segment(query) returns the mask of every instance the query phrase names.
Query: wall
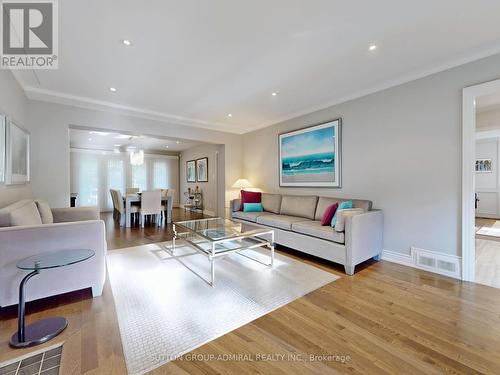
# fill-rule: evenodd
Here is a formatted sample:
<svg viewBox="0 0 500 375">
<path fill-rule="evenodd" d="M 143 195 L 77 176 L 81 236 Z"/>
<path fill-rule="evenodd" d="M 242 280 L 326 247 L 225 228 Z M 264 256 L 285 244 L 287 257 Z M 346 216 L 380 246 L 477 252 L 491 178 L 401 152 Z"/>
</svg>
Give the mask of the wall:
<svg viewBox="0 0 500 375">
<path fill-rule="evenodd" d="M 30 131 L 31 129 L 29 125 L 26 121 L 27 105 L 28 101 L 23 91 L 9 70 L 0 69 L 0 113 L 6 114 L 8 116 L 21 126 Z M 20 199 L 31 197 L 31 184 L 15 185 L 8 186 L 0 183 L 0 208 Z"/>
<path fill-rule="evenodd" d="M 475 177 L 476 191 L 480 200 L 478 203 L 478 207 L 476 210 L 476 216 L 481 217 L 485 217 L 498 218 L 500 213 L 500 203 L 498 186 L 499 186 L 498 162 L 499 158 L 499 139 L 485 139 L 476 141 L 476 159 L 492 159 L 492 169 L 491 173 L 487 172 L 476 172 Z"/>
<path fill-rule="evenodd" d="M 217 213 L 217 177 L 218 179 L 216 164 L 218 152 L 220 156 L 221 146 L 219 145 L 207 145 L 200 145 L 181 152 L 180 157 L 180 182 L 181 204 L 184 203 L 184 197 L 183 193 L 189 188 L 194 189 L 199 186 L 203 193 L 203 200 L 204 210 L 207 214 L 214 215 Z M 202 182 L 188 183 L 186 176 L 186 162 L 190 160 L 196 160 L 204 157 L 208 157 L 208 171 L 209 175 L 208 182 Z"/>
<path fill-rule="evenodd" d="M 144 135 L 172 137 L 221 144 L 225 144 L 225 200 L 221 202 L 222 210 L 229 204 L 228 200 L 234 197 L 235 192 L 230 187 L 233 182 L 241 176 L 241 137 L 237 135 L 221 132 L 185 126 L 179 126 L 165 122 L 150 120 L 114 112 L 101 111 L 58 104 L 30 100 L 28 110 L 28 121 L 32 127 L 32 137 L 33 195 L 47 199 L 52 206 L 67 206 L 70 192 L 69 161 L 69 126 L 86 126 L 105 130 L 131 132 L 136 134 L 139 132 Z"/>
<path fill-rule="evenodd" d="M 461 110 L 462 88 L 500 78 L 500 54 L 490 57 L 319 111 L 274 125 L 245 135 L 244 150 L 244 175 L 255 185 L 266 191 L 293 194 L 307 194 L 372 199 L 375 207 L 383 209 L 385 214 L 384 249 L 409 254 L 410 246 L 451 254 L 461 255 Z M 327 189 L 279 188 L 278 183 L 278 173 L 277 138 L 280 133 L 324 122 L 339 117 L 343 119 L 342 148 L 343 166 L 342 189 Z"/>
</svg>

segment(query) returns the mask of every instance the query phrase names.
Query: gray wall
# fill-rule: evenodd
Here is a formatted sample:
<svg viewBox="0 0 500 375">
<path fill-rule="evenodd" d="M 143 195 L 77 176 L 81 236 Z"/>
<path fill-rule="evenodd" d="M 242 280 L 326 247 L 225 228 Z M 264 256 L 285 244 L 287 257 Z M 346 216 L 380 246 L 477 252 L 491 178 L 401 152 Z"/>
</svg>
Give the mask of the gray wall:
<svg viewBox="0 0 500 375">
<path fill-rule="evenodd" d="M 244 175 L 256 186 L 266 191 L 293 194 L 307 194 L 372 199 L 375 207 L 383 209 L 385 213 L 384 249 L 408 254 L 411 246 L 451 254 L 461 255 L 461 106 L 462 88 L 472 85 L 500 78 L 500 54 L 487 58 L 316 112 L 244 135 Z M 325 189 L 279 188 L 277 138 L 279 133 L 327 121 L 339 117 L 343 118 L 343 172 L 341 189 Z"/>
<path fill-rule="evenodd" d="M 500 128 L 500 107 L 496 107 L 498 108 L 493 108 L 484 112 L 477 113 L 476 118 L 476 129 L 483 131 L 498 129 Z"/>
<path fill-rule="evenodd" d="M 18 124 L 30 131 L 31 129 L 29 125 L 26 121 L 27 105 L 28 101 L 23 91 L 10 71 L 2 69 L 0 69 L 0 113 L 5 114 L 11 118 Z M 31 197 L 31 188 L 30 184 L 8 186 L 0 183 L 0 208 L 20 199 Z"/>
<path fill-rule="evenodd" d="M 145 135 L 173 137 L 221 144 L 225 144 L 225 204 L 228 205 L 228 200 L 233 198 L 235 193 L 230 187 L 241 174 L 241 137 L 237 135 L 185 126 L 179 126 L 164 122 L 144 119 L 122 114 L 82 108 L 64 105 L 30 100 L 28 108 L 28 121 L 32 126 L 32 186 L 34 196 L 46 198 L 51 206 L 67 206 L 70 192 L 69 125 L 85 126 L 118 131 L 123 131 L 136 133 L 140 132 Z"/>
<path fill-rule="evenodd" d="M 203 193 L 204 209 L 208 214 L 217 214 L 217 180 L 216 167 L 217 153 L 220 153 L 221 145 L 204 144 L 206 145 L 200 145 L 181 152 L 180 157 L 180 186 L 181 206 L 184 202 L 184 193 L 189 186 L 192 190 L 199 186 Z M 204 157 L 208 157 L 208 182 L 202 182 L 188 183 L 186 177 L 186 162 L 190 160 L 196 160 Z M 223 174 L 223 170 L 218 172 Z"/>
</svg>

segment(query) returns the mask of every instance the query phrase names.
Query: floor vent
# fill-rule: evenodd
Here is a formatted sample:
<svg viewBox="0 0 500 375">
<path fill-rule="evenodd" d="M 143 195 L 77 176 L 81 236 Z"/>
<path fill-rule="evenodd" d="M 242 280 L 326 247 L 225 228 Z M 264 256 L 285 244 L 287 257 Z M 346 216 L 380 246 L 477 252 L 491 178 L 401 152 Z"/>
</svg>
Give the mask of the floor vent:
<svg viewBox="0 0 500 375">
<path fill-rule="evenodd" d="M 411 250 L 413 261 L 416 267 L 455 278 L 461 278 L 461 264 L 460 257 L 455 256 L 412 247 Z"/>
<path fill-rule="evenodd" d="M 57 344 L 57 345 L 32 353 L 23 356 L 0 364 L 0 374 L 13 375 L 58 375 L 61 363 L 62 349 L 62 344 Z"/>
</svg>

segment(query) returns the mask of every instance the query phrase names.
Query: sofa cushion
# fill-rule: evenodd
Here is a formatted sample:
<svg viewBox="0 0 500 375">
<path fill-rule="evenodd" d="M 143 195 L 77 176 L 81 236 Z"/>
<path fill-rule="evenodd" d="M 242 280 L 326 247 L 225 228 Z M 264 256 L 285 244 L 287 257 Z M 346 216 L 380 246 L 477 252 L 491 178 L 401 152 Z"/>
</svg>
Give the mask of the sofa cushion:
<svg viewBox="0 0 500 375">
<path fill-rule="evenodd" d="M 299 217 L 307 218 L 313 220 L 315 216 L 316 207 L 318 199 L 318 196 L 298 196 L 284 195 L 282 197 L 280 213 L 281 215 L 285 215 Z"/>
<path fill-rule="evenodd" d="M 10 222 L 11 226 L 19 226 L 38 225 L 42 224 L 42 220 L 36 205 L 34 201 L 30 201 L 24 205 L 15 209 L 10 212 Z"/>
<path fill-rule="evenodd" d="M 299 222 L 293 223 L 292 227 L 292 231 L 303 234 L 343 244 L 345 241 L 345 235 L 343 232 L 339 232 L 335 231 L 332 227 L 328 226 L 322 226 L 320 221 L 303 221 Z"/>
<path fill-rule="evenodd" d="M 248 212 L 238 211 L 232 213 L 232 217 L 235 218 L 248 221 L 255 222 L 256 222 L 257 218 L 264 215 L 274 215 L 274 214 L 267 212 Z"/>
<path fill-rule="evenodd" d="M 315 220 L 321 220 L 325 211 L 327 207 L 334 203 L 338 202 L 339 204 L 345 201 L 353 201 L 353 208 L 361 208 L 365 212 L 372 210 L 372 202 L 368 200 L 352 199 L 345 198 L 323 197 L 319 197 L 315 216 Z"/>
<path fill-rule="evenodd" d="M 40 200 L 36 200 L 37 209 L 38 209 L 43 224 L 52 224 L 53 222 L 53 215 L 51 210 L 50 207 L 46 201 Z"/>
<path fill-rule="evenodd" d="M 279 194 L 262 193 L 262 203 L 264 210 L 270 212 L 278 214 L 280 213 L 281 204 L 282 196 Z"/>
<path fill-rule="evenodd" d="M 0 227 L 8 227 L 12 225 L 10 219 L 10 215 L 11 211 L 18 209 L 31 202 L 34 200 L 26 199 L 25 200 L 21 200 L 7 206 L 0 209 Z"/>
<path fill-rule="evenodd" d="M 257 219 L 257 223 L 281 229 L 288 230 L 292 230 L 292 224 L 300 221 L 304 221 L 303 217 L 290 216 L 284 215 L 277 215 L 272 214 L 268 215 L 260 216 Z"/>
<path fill-rule="evenodd" d="M 360 208 L 354 208 L 350 209 L 339 209 L 337 212 L 337 219 L 334 227 L 335 231 L 339 232 L 343 232 L 345 229 L 345 222 L 346 218 L 364 213 L 364 211 Z"/>
</svg>

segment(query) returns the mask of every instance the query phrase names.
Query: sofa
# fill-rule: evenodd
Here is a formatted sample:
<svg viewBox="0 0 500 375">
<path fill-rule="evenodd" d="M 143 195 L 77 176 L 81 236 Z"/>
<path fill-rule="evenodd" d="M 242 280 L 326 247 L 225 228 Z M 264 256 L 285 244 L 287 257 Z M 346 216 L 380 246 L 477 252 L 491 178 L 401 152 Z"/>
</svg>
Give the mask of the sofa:
<svg viewBox="0 0 500 375">
<path fill-rule="evenodd" d="M 368 200 L 311 196 L 287 195 L 262 193 L 261 200 L 264 212 L 244 212 L 240 210 L 241 200 L 237 199 L 231 201 L 231 216 L 233 220 L 261 227 L 270 227 L 274 229 L 275 235 L 275 243 L 340 264 L 344 265 L 346 274 L 353 275 L 357 265 L 371 258 L 379 260 L 382 252 L 383 244 L 383 211 L 372 209 L 372 202 Z M 321 220 L 326 209 L 336 202 L 340 203 L 346 201 L 352 201 L 354 210 L 351 215 L 345 215 L 342 230 L 337 230 L 329 225 L 321 226 Z"/>
<path fill-rule="evenodd" d="M 29 301 L 82 289 L 91 288 L 94 297 L 102 294 L 106 274 L 105 259 L 107 248 L 104 222 L 99 219 L 99 213 L 96 207 L 61 208 L 50 208 L 45 201 L 27 199 L 19 201 L 0 210 L 0 308 L 18 303 L 19 285 L 23 277 L 27 275 L 29 271 L 24 271 L 17 268 L 16 263 L 24 258 L 37 254 L 66 249 L 90 249 L 95 251 L 95 256 L 83 262 L 64 267 L 43 270 L 26 284 L 26 300 Z"/>
</svg>

